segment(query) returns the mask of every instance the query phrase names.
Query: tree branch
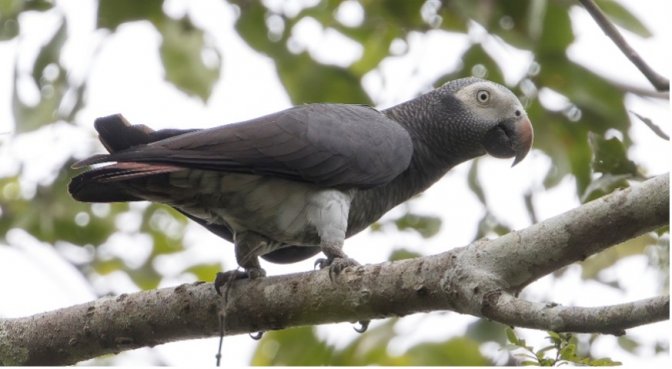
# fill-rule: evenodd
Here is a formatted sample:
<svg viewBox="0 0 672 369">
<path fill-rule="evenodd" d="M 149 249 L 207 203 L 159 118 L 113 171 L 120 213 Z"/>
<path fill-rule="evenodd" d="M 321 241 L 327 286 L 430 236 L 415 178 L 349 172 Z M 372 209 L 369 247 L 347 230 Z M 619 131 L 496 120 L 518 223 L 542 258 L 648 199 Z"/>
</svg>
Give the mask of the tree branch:
<svg viewBox="0 0 672 369">
<path fill-rule="evenodd" d="M 494 292 L 488 296 L 484 304 L 483 315 L 495 321 L 506 322 L 511 325 L 560 332 L 599 333 L 619 335 L 625 335 L 625 329 L 655 322 L 665 319 L 669 319 L 669 296 L 663 296 L 616 305 L 597 307 L 570 307 L 554 304 L 546 304 L 527 301 L 506 293 Z"/>
<path fill-rule="evenodd" d="M 618 30 L 609 20 L 597 5 L 591 0 L 579 0 L 600 27 L 605 33 L 617 46 L 622 52 L 642 73 L 652 84 L 658 91 L 669 91 L 670 84 L 668 79 L 654 71 L 640 56 L 627 42 Z"/>
<path fill-rule="evenodd" d="M 511 232 L 492 241 L 476 256 L 480 258 L 479 267 L 485 268 L 507 283 L 512 291 L 519 291 L 530 283 L 552 272 L 572 263 L 582 260 L 608 247 L 625 241 L 669 223 L 669 174 L 664 174 L 587 203 L 579 207 L 531 226 L 523 230 Z M 510 265 L 512 261 L 516 264 L 515 268 Z"/>
<path fill-rule="evenodd" d="M 667 319 L 667 311 L 660 306 L 669 303 L 669 296 L 651 300 L 651 312 L 640 302 L 598 309 L 558 308 L 539 309 L 542 305 L 514 298 L 509 295 L 534 280 L 563 266 L 586 257 L 612 245 L 669 223 L 669 175 L 663 175 L 633 187 L 612 194 L 518 232 L 514 232 L 492 241 L 484 240 L 437 255 L 345 269 L 333 282 L 325 270 L 233 282 L 225 300 L 216 294 L 211 283 L 200 283 L 112 297 L 23 318 L 0 320 L 0 365 L 47 365 L 70 364 L 104 354 L 179 340 L 216 336 L 219 332 L 219 312 L 224 315 L 225 335 L 335 322 L 367 320 L 437 310 L 449 310 L 498 320 L 502 323 L 551 330 L 579 330 L 587 324 L 579 321 L 600 315 L 590 326 L 597 332 L 618 332 L 639 324 Z M 648 313 L 642 318 L 625 319 L 616 327 L 606 317 L 620 316 L 625 308 L 634 313 Z M 521 306 L 534 313 L 530 317 L 514 314 L 515 309 Z M 549 314 L 547 320 L 542 319 L 543 313 Z M 579 320 L 570 322 L 571 316 Z"/>
</svg>

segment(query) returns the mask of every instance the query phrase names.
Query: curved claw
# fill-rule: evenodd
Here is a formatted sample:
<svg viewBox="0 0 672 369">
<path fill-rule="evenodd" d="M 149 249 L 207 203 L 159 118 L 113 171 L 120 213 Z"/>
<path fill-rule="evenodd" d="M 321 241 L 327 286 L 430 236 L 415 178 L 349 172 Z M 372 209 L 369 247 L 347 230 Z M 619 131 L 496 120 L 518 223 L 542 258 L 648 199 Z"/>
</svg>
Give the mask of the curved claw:
<svg viewBox="0 0 672 369">
<path fill-rule="evenodd" d="M 328 258 L 322 258 L 315 260 L 314 267 L 321 269 L 329 267 L 329 278 L 333 281 L 335 277 L 339 275 L 342 271 L 348 267 L 360 265 L 356 260 L 350 258 L 344 257 L 337 257 L 332 259 Z"/>
<path fill-rule="evenodd" d="M 221 288 L 227 285 L 236 280 L 245 279 L 254 279 L 266 276 L 266 274 L 264 270 L 260 268 L 252 268 L 244 271 L 238 270 L 233 270 L 225 272 L 218 272 L 215 279 L 214 284 L 215 289 L 218 295 L 222 296 Z"/>
<path fill-rule="evenodd" d="M 233 270 L 225 272 L 218 272 L 215 279 L 214 284 L 215 289 L 218 295 L 222 296 L 221 287 L 225 286 L 235 280 L 249 278 L 249 274 L 247 272 L 238 270 Z"/>
<path fill-rule="evenodd" d="M 329 266 L 329 274 L 331 281 L 337 276 L 345 269 L 351 266 L 356 266 L 361 265 L 353 259 L 349 258 L 336 258 L 332 260 Z"/>
<path fill-rule="evenodd" d="M 250 333 L 249 332 L 249 336 L 254 340 L 260 340 L 263 336 L 265 332 L 266 331 L 258 331 L 260 332 Z"/>
<path fill-rule="evenodd" d="M 356 332 L 361 333 L 363 333 L 367 331 L 370 323 L 372 321 L 368 320 L 364 320 L 366 321 L 360 321 L 358 322 L 360 326 L 359 327 L 355 326 L 353 328 Z"/>
</svg>

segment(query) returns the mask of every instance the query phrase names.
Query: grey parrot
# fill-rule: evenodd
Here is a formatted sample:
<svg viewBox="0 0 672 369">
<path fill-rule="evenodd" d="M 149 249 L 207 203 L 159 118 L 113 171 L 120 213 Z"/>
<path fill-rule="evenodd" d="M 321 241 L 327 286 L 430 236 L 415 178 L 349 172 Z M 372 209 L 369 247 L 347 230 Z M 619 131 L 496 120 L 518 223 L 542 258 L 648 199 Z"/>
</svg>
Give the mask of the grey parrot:
<svg viewBox="0 0 672 369">
<path fill-rule="evenodd" d="M 94 122 L 101 142 L 110 153 L 97 155 L 74 164 L 76 168 L 102 163 L 113 163 L 96 167 L 73 178 L 68 188 L 74 199 L 87 202 L 153 201 L 171 206 L 219 236 L 234 243 L 237 262 L 243 269 L 226 276 L 238 278 L 265 276 L 257 257 L 276 263 L 297 262 L 321 252 L 326 256 L 315 264 L 337 274 L 345 267 L 356 265 L 342 250 L 345 239 L 363 230 L 392 208 L 428 188 L 455 165 L 487 153 L 498 158 L 514 158 L 513 166 L 524 158 L 532 145 L 533 129 L 520 101 L 510 90 L 493 82 L 472 77 L 452 81 L 421 96 L 384 110 L 362 105 L 334 104 L 311 104 L 299 106 L 247 121 L 205 129 L 169 129 L 155 131 L 143 125 L 130 125 L 120 114 L 99 118 Z"/>
</svg>

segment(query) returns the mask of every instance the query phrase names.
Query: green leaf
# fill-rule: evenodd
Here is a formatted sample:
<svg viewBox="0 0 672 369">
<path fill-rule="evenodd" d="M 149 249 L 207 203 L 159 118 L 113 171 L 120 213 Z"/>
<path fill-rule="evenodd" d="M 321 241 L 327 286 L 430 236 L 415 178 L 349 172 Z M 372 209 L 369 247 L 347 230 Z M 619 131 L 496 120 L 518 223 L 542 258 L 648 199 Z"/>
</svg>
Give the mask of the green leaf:
<svg viewBox="0 0 672 369">
<path fill-rule="evenodd" d="M 375 32 L 367 32 L 365 37 L 359 39 L 363 48 L 363 53 L 359 60 L 354 63 L 351 67 L 353 71 L 359 75 L 363 75 L 376 67 L 384 58 L 388 56 L 390 45 L 393 40 L 399 36 L 394 28 L 389 26 Z M 353 35 L 353 32 L 347 32 L 346 30 L 345 34 Z"/>
<path fill-rule="evenodd" d="M 632 175 L 626 174 L 614 175 L 607 173 L 594 180 L 592 180 L 581 197 L 581 202 L 584 203 L 588 202 L 605 195 L 611 193 L 617 189 L 627 188 L 629 185 L 626 179 L 632 178 Z"/>
<path fill-rule="evenodd" d="M 217 273 L 221 271 L 221 263 L 207 263 L 205 264 L 199 264 L 191 266 L 184 270 L 184 273 L 191 273 L 195 275 L 199 281 L 212 281 L 216 278 Z"/>
<path fill-rule="evenodd" d="M 590 179 L 590 172 L 589 163 L 591 156 L 584 133 L 580 131 L 576 132 L 578 127 L 569 125 L 566 117 L 559 113 L 546 110 L 535 100 L 526 110 L 535 127 L 535 148 L 540 149 L 550 156 L 552 163 L 544 179 L 544 187 L 548 189 L 558 185 L 569 173 L 579 177 L 579 183 L 588 183 Z M 573 169 L 572 160 L 582 160 L 586 162 L 585 169 L 581 168 Z M 540 125 L 535 123 L 544 122 Z"/>
<path fill-rule="evenodd" d="M 546 7 L 543 20 L 543 29 L 534 50 L 535 54 L 539 57 L 546 57 L 551 56 L 564 55 L 568 47 L 574 40 L 574 35 L 571 25 L 571 21 L 568 10 L 568 4 L 563 2 L 553 1 L 543 1 Z"/>
<path fill-rule="evenodd" d="M 2 0 L 0 3 L 0 41 L 10 40 L 19 34 L 20 26 L 18 19 L 19 15 L 27 11 L 45 11 L 54 7 L 54 2 L 49 0 Z"/>
<path fill-rule="evenodd" d="M 215 82 L 219 79 L 221 62 L 221 56 L 215 48 L 206 44 L 203 30 L 196 28 L 187 16 L 179 20 L 166 19 L 159 28 L 163 37 L 160 49 L 160 55 L 165 71 L 165 78 L 185 93 L 199 97 L 204 103 L 209 98 Z M 204 59 L 204 55 L 210 55 L 208 64 Z"/>
<path fill-rule="evenodd" d="M 423 238 L 429 238 L 437 234 L 441 227 L 442 221 L 440 217 L 432 216 L 426 216 L 408 213 L 403 216 L 395 220 L 395 224 L 400 231 L 409 230 L 409 229 L 417 231 Z"/>
<path fill-rule="evenodd" d="M 596 0 L 596 3 L 603 11 L 608 16 L 609 20 L 621 27 L 644 38 L 648 38 L 652 36 L 651 31 L 636 17 L 626 8 L 617 1 L 613 0 Z"/>
<path fill-rule="evenodd" d="M 66 74 L 59 61 L 62 48 L 68 36 L 66 18 L 62 17 L 61 24 L 48 41 L 41 48 L 35 60 L 32 70 L 32 77 L 39 92 L 40 96 L 37 104 L 26 104 L 18 95 L 18 83 L 13 84 L 12 98 L 13 112 L 16 123 L 15 133 L 23 133 L 32 131 L 56 120 L 59 107 L 67 87 L 67 81 Z M 53 69 L 48 76 L 44 74 L 47 67 Z M 18 81 L 19 71 L 15 70 L 14 80 Z"/>
<path fill-rule="evenodd" d="M 102 275 L 106 275 L 116 271 L 123 270 L 125 267 L 123 261 L 117 258 L 102 260 L 96 260 L 92 265 L 93 269 L 98 273 Z"/>
<path fill-rule="evenodd" d="M 552 56 L 545 56 L 537 61 L 541 66 L 540 72 L 536 78 L 536 83 L 567 97 L 569 105 L 564 112 L 547 111 L 536 104 L 532 104 L 527 110 L 533 122 L 544 122 L 544 125 L 535 125 L 535 147 L 551 155 L 553 166 L 544 182 L 545 186 L 553 186 L 567 174 L 573 174 L 576 179 L 578 193 L 582 195 L 592 180 L 590 162 L 592 156 L 587 137 L 589 130 L 601 134 L 612 128 L 619 130 L 623 135 L 626 147 L 632 144 L 627 132 L 631 124 L 623 104 L 624 93 L 602 77 L 568 60 L 565 54 Z"/>
<path fill-rule="evenodd" d="M 360 77 L 350 70 L 342 67 L 321 64 L 312 59 L 308 53 L 303 52 L 297 55 L 289 53 L 277 55 L 275 59 L 280 77 L 294 105 L 321 102 L 341 103 L 372 104 L 371 100 L 361 86 Z"/>
<path fill-rule="evenodd" d="M 67 22 L 66 18 L 62 18 L 62 22 L 61 24 L 48 42 L 43 46 L 41 48 L 37 56 L 33 66 L 32 75 L 35 84 L 41 87 L 43 86 L 44 76 L 44 72 L 47 66 L 52 65 L 57 65 L 60 69 L 59 61 L 61 50 L 68 37 L 67 26 Z"/>
<path fill-rule="evenodd" d="M 550 345 L 542 348 L 537 351 L 536 354 L 539 357 L 543 357 L 544 353 L 550 350 L 556 349 L 556 345 Z"/>
<path fill-rule="evenodd" d="M 139 230 L 151 236 L 153 243 L 152 258 L 164 254 L 176 253 L 184 250 L 184 246 L 182 240 L 184 234 L 186 223 L 185 217 L 173 209 L 161 204 L 156 203 L 152 203 L 143 211 L 143 221 Z"/>
<path fill-rule="evenodd" d="M 619 346 L 620 347 L 626 351 L 632 354 L 633 354 L 637 351 L 636 350 L 640 348 L 641 344 L 640 342 L 628 336 L 624 335 L 617 337 L 617 342 Z"/>
<path fill-rule="evenodd" d="M 617 361 L 613 361 L 612 359 L 608 358 L 598 358 L 600 359 L 589 360 L 588 365 L 593 366 L 618 366 L 622 365 L 622 363 Z"/>
<path fill-rule="evenodd" d="M 423 256 L 422 255 L 422 254 L 412 251 L 405 249 L 394 249 L 388 258 L 389 261 L 395 261 L 414 258 Z"/>
<path fill-rule="evenodd" d="M 298 327 L 276 331 L 266 332 L 260 341 L 252 357 L 250 364 L 256 366 L 313 366 L 328 365 L 331 361 L 331 359 L 334 348 L 326 344 L 318 339 L 314 332 L 314 328 L 310 327 Z"/>
<path fill-rule="evenodd" d="M 557 347 L 558 345 L 559 347 L 563 340 L 563 339 L 560 334 L 554 331 L 547 331 L 548 337 L 553 344 Z"/>
<path fill-rule="evenodd" d="M 477 227 L 477 231 L 474 239 L 476 240 L 485 237 L 490 234 L 493 233 L 497 235 L 502 235 L 511 232 L 511 228 L 498 219 L 491 213 L 486 209 L 486 212 L 479 222 Z"/>
<path fill-rule="evenodd" d="M 595 172 L 606 173 L 617 175 L 626 175 L 637 176 L 638 172 L 636 164 L 628 158 L 626 149 L 622 142 L 617 138 L 605 139 L 598 135 L 591 132 L 589 136 L 590 145 L 593 152 L 593 156 L 592 167 Z"/>
<path fill-rule="evenodd" d="M 230 1 L 236 4 L 240 12 L 235 24 L 235 27 L 238 33 L 250 47 L 261 53 L 266 54 L 272 57 L 283 50 L 283 46 L 277 44 L 270 41 L 268 37 L 269 31 L 265 20 L 267 11 L 262 2 L 254 1 Z"/>
<path fill-rule="evenodd" d="M 425 25 L 425 23 L 421 17 L 421 8 L 425 1 L 421 0 L 408 0 L 404 1 L 386 1 L 380 2 L 380 5 L 383 9 L 384 13 L 389 15 L 388 19 L 393 20 L 397 24 L 407 27 L 421 27 Z"/>
<path fill-rule="evenodd" d="M 480 342 L 486 342 L 491 341 L 501 343 L 505 343 L 507 340 L 507 335 L 506 330 L 511 328 L 500 323 L 485 319 L 479 319 L 468 325 L 465 336 Z"/>
<path fill-rule="evenodd" d="M 113 220 L 109 218 L 101 218 L 91 214 L 91 205 L 73 200 L 68 194 L 67 187 L 74 171 L 62 169 L 52 183 L 38 186 L 35 190 L 35 194 L 30 198 L 25 198 L 21 195 L 22 187 L 18 177 L 12 177 L 0 179 L 0 202 L 2 206 L 2 217 L 0 217 L 0 238 L 11 228 L 20 228 L 25 230 L 38 240 L 52 244 L 58 241 L 65 241 L 78 245 L 98 245 L 104 242 L 116 229 Z M 127 204 L 114 204 L 111 208 L 111 213 L 115 214 L 125 208 Z M 70 163 L 64 164 L 67 168 Z M 79 225 L 76 219 L 80 219 Z"/>
<path fill-rule="evenodd" d="M 538 38 L 538 33 L 541 31 L 537 28 L 542 17 L 541 14 L 530 14 L 537 8 L 536 4 L 543 4 L 543 2 L 525 1 L 502 1 L 496 3 L 495 12 L 491 13 L 489 24 L 486 28 L 515 47 L 529 50 L 534 47 L 534 43 Z M 481 11 L 481 13 L 488 13 Z"/>
<path fill-rule="evenodd" d="M 507 327 L 505 331 L 508 342 L 509 342 L 514 345 L 521 347 L 520 341 L 519 339 L 512 328 L 508 327 Z"/>
<path fill-rule="evenodd" d="M 457 337 L 441 343 L 429 343 L 419 344 L 409 349 L 405 356 L 409 358 L 409 366 L 430 366 L 434 365 L 449 366 L 487 366 L 493 364 L 481 354 L 478 342 L 464 337 Z"/>
<path fill-rule="evenodd" d="M 165 17 L 162 10 L 163 0 L 144 0 L 140 1 L 134 0 L 98 0 L 97 23 L 97 28 L 106 28 L 114 31 L 120 25 L 127 22 L 142 20 L 148 20 L 158 26 Z"/>
<path fill-rule="evenodd" d="M 574 361 L 577 360 L 576 351 L 576 345 L 572 343 L 570 343 L 560 349 L 560 358 L 564 360 L 570 361 Z"/>
<path fill-rule="evenodd" d="M 10 0 L 8 1 L 0 1 L 0 41 L 3 41 L 11 39 L 15 37 L 19 34 L 19 24 L 17 18 L 18 14 L 22 11 L 22 1 L 18 0 Z"/>
<path fill-rule="evenodd" d="M 150 258 L 141 268 L 137 269 L 128 270 L 128 275 L 139 288 L 143 290 L 152 290 L 157 288 L 163 276 L 156 271 L 151 262 Z"/>
</svg>

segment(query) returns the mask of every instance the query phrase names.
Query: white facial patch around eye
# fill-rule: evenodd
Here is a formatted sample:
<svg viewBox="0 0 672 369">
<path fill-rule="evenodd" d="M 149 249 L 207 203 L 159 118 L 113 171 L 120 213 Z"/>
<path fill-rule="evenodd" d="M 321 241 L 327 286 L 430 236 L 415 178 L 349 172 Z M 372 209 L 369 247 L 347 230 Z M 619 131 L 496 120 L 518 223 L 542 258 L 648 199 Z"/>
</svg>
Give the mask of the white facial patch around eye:
<svg viewBox="0 0 672 369">
<path fill-rule="evenodd" d="M 509 116 L 513 117 L 516 110 L 523 110 L 517 98 L 507 90 L 494 83 L 488 82 L 478 82 L 467 86 L 458 91 L 455 96 L 467 106 L 471 112 L 478 120 L 490 122 L 498 121 Z M 488 93 L 487 101 L 483 101 L 483 91 Z"/>
</svg>

